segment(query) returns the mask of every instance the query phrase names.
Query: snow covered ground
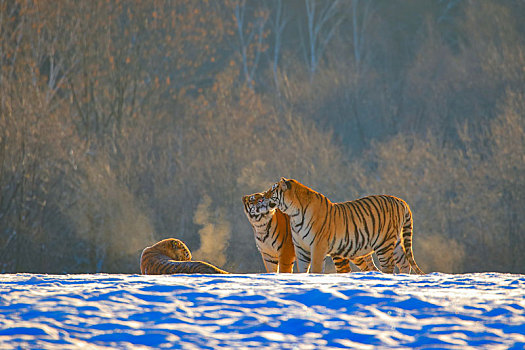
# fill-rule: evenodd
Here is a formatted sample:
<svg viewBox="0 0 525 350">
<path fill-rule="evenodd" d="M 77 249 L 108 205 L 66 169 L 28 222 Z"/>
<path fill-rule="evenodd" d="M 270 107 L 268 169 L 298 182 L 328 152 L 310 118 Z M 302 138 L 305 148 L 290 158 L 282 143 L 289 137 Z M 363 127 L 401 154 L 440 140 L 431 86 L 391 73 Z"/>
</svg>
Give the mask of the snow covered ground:
<svg viewBox="0 0 525 350">
<path fill-rule="evenodd" d="M 49 349 L 102 348 L 301 348 L 382 348 L 523 349 L 525 345 L 525 275 L 489 273 L 453 275 L 434 273 L 425 276 L 405 275 L 391 275 L 369 272 L 338 275 L 278 275 L 274 274 L 149 276 L 96 274 L 92 275 L 60 275 L 8 274 L 0 275 L 0 348 Z"/>
</svg>

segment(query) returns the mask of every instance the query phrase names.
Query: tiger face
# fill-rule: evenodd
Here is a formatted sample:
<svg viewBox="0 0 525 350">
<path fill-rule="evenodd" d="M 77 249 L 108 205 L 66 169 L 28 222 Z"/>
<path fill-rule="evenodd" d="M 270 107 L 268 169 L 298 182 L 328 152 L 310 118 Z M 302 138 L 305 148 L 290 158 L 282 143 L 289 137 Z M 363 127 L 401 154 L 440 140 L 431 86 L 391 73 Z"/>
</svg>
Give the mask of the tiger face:
<svg viewBox="0 0 525 350">
<path fill-rule="evenodd" d="M 268 190 L 263 194 L 264 198 L 264 203 L 271 209 L 278 208 L 284 212 L 287 208 L 285 201 L 285 197 L 289 197 L 291 191 L 288 191 L 291 189 L 293 180 L 289 180 L 283 177 L 280 181 L 276 183 Z"/>
<path fill-rule="evenodd" d="M 244 210 L 249 219 L 260 221 L 261 217 L 269 213 L 271 210 L 268 205 L 268 200 L 264 197 L 264 193 L 254 193 L 254 194 L 243 196 Z"/>
</svg>

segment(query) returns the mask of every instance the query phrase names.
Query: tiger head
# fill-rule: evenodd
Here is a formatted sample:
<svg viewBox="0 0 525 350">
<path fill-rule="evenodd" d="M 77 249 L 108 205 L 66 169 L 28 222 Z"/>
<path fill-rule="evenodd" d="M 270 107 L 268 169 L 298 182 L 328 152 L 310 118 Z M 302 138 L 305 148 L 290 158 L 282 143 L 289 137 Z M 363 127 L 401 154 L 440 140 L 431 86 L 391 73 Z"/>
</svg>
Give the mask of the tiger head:
<svg viewBox="0 0 525 350">
<path fill-rule="evenodd" d="M 291 191 L 292 187 L 298 182 L 292 179 L 287 179 L 282 177 L 280 181 L 276 183 L 268 190 L 263 194 L 264 196 L 266 205 L 271 209 L 277 208 L 284 212 L 288 209 L 290 203 L 293 201 L 294 191 Z"/>
<path fill-rule="evenodd" d="M 168 238 L 156 243 L 152 248 L 176 261 L 188 261 L 192 258 L 190 250 L 187 247 L 181 240 L 173 238 Z"/>
<path fill-rule="evenodd" d="M 254 193 L 254 194 L 243 196 L 242 200 L 243 200 L 245 214 L 246 214 L 249 220 L 260 221 L 262 217 L 269 213 L 274 211 L 268 206 L 268 200 L 264 197 L 264 193 Z"/>
</svg>

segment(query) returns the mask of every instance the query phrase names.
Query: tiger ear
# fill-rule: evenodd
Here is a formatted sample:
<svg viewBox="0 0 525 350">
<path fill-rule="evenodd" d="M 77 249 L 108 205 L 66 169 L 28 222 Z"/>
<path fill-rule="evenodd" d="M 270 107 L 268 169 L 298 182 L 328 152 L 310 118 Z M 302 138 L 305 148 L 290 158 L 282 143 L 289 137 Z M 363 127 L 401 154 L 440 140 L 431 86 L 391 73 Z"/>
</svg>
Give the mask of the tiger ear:
<svg viewBox="0 0 525 350">
<path fill-rule="evenodd" d="M 283 192 L 284 191 L 291 189 L 291 184 L 290 180 L 286 179 L 287 178 L 282 177 L 280 181 L 280 185 Z"/>
</svg>

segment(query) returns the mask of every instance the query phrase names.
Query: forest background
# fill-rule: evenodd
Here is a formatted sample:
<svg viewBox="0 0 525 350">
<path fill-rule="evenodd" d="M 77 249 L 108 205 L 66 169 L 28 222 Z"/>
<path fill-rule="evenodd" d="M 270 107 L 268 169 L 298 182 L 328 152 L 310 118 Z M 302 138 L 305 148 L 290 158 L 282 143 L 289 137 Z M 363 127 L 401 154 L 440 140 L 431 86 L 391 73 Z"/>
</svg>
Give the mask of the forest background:
<svg viewBox="0 0 525 350">
<path fill-rule="evenodd" d="M 282 176 L 296 179 L 338 202 L 371 194 L 391 194 L 407 200 L 414 214 L 414 255 L 424 271 L 457 272 L 495 271 L 525 273 L 525 58 L 525 1 L 414 0 L 340 1 L 291 0 L 229 1 L 72 1 L 0 0 L 0 272 L 89 273 L 138 273 L 141 250 L 161 239 L 174 236 L 185 241 L 196 257 L 235 272 L 264 272 L 264 268 L 242 207 L 241 196 L 265 190 Z"/>
</svg>

